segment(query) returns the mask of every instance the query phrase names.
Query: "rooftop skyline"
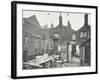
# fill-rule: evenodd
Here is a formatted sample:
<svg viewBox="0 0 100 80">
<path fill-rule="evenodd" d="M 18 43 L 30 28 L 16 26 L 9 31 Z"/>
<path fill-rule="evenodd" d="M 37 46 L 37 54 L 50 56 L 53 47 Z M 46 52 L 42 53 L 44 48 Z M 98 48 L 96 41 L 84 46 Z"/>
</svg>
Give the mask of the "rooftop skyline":
<svg viewBox="0 0 100 80">
<path fill-rule="evenodd" d="M 36 11 L 23 11 L 23 18 L 26 18 L 30 17 L 34 15 L 36 15 L 37 19 L 39 22 L 41 26 L 42 27 L 46 25 L 48 25 L 49 29 L 51 27 L 51 23 L 52 25 L 53 23 L 55 28 L 59 23 L 59 20 L 60 12 L 50 12 Z M 78 13 L 67 13 L 61 12 L 62 20 L 62 24 L 65 26 L 69 25 L 67 24 L 68 22 L 69 19 L 72 29 L 77 30 L 83 26 L 84 24 L 84 15 L 86 14 Z M 88 24 L 91 25 L 91 20 L 90 22 L 91 18 L 91 14 L 88 14 Z"/>
</svg>

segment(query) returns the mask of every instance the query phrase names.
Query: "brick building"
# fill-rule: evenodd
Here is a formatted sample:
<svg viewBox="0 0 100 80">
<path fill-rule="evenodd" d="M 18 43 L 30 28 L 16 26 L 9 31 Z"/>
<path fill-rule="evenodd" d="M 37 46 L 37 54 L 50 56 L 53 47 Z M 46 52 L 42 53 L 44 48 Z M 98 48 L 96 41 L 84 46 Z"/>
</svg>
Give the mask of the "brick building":
<svg viewBox="0 0 100 80">
<path fill-rule="evenodd" d="M 91 43 L 91 27 L 88 23 L 88 14 L 85 14 L 84 17 L 84 24 L 80 29 L 75 32 L 76 37 L 76 41 L 80 46 L 80 54 L 81 64 L 84 65 L 90 65 L 91 53 L 90 55 L 91 51 L 90 53 L 91 49 L 90 43 L 91 45 L 90 41 Z"/>
</svg>

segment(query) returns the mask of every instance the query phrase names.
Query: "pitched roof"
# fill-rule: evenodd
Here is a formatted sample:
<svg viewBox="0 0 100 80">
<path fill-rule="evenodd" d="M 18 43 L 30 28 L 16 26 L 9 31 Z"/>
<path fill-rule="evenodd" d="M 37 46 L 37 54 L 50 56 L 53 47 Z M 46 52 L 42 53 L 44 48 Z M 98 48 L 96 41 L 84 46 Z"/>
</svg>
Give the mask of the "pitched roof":
<svg viewBox="0 0 100 80">
<path fill-rule="evenodd" d="M 58 33 L 58 34 L 62 33 L 63 30 L 62 38 L 63 36 L 63 39 L 67 41 L 72 40 L 72 34 L 76 31 L 71 28 L 67 26 L 59 25 L 57 26 L 53 29 L 53 34 Z M 62 29 L 62 30 L 61 31 L 61 29 Z"/>
<path fill-rule="evenodd" d="M 90 25 L 88 25 L 86 26 L 81 27 L 79 30 L 76 31 L 78 32 L 86 30 L 89 30 L 90 29 Z"/>
<path fill-rule="evenodd" d="M 37 26 L 37 27 L 41 27 L 41 26 L 38 21 L 36 16 L 34 14 L 33 16 L 26 18 L 23 19 L 26 20 L 30 23 Z"/>
<path fill-rule="evenodd" d="M 38 21 L 36 16 L 34 15 L 28 18 L 23 18 L 24 22 L 23 27 L 24 27 L 23 30 L 27 32 L 32 33 L 34 35 L 41 36 L 41 37 L 45 36 L 46 39 L 49 38 L 49 34 L 51 33 L 49 33 L 51 29 L 47 28 L 42 28 Z"/>
<path fill-rule="evenodd" d="M 34 15 L 32 16 L 27 18 L 23 18 L 24 21 L 23 26 L 23 30 L 27 32 L 31 33 L 35 35 L 35 34 L 43 36 L 42 35 L 43 32 L 41 27 L 38 21 L 36 16 Z"/>
</svg>

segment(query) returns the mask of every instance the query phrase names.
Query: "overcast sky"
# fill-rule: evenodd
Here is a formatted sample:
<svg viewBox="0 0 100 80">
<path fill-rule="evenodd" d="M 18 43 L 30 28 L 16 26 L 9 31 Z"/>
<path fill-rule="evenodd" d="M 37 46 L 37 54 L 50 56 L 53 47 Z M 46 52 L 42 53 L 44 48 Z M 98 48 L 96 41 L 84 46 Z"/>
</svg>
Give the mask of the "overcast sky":
<svg viewBox="0 0 100 80">
<path fill-rule="evenodd" d="M 37 18 L 39 22 L 42 27 L 47 24 L 49 28 L 52 22 L 52 25 L 53 23 L 55 28 L 59 23 L 59 18 L 60 12 L 50 12 L 36 11 L 25 11 L 27 10 L 23 11 L 23 17 L 25 18 L 30 17 L 34 15 L 36 15 Z M 63 25 L 67 25 L 68 19 L 70 21 L 72 29 L 77 30 L 83 26 L 84 24 L 84 15 L 86 14 L 76 13 L 69 13 L 65 12 L 67 13 L 61 12 L 63 23 Z M 88 24 L 91 25 L 91 14 L 88 14 Z"/>
</svg>

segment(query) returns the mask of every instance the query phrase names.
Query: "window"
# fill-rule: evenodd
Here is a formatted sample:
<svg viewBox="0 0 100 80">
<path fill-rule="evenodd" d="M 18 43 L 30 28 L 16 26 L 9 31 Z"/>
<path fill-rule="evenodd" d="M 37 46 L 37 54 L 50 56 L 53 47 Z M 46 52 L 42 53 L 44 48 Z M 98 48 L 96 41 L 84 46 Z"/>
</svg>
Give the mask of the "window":
<svg viewBox="0 0 100 80">
<path fill-rule="evenodd" d="M 59 37 L 59 35 L 58 34 L 54 34 L 54 36 Z"/>
<path fill-rule="evenodd" d="M 82 39 L 83 35 L 83 32 L 80 32 L 80 36 Z"/>
<path fill-rule="evenodd" d="M 86 31 L 85 33 L 84 31 L 84 37 L 88 36 L 87 35 Z"/>
<path fill-rule="evenodd" d="M 72 40 L 76 40 L 76 35 L 74 33 L 72 36 Z"/>
<path fill-rule="evenodd" d="M 25 42 L 24 43 L 25 46 L 29 45 L 28 44 L 28 40 L 29 42 L 28 36 L 25 36 L 24 39 Z"/>
<path fill-rule="evenodd" d="M 89 40 L 90 36 L 90 33 L 89 32 L 87 34 Z"/>
</svg>

